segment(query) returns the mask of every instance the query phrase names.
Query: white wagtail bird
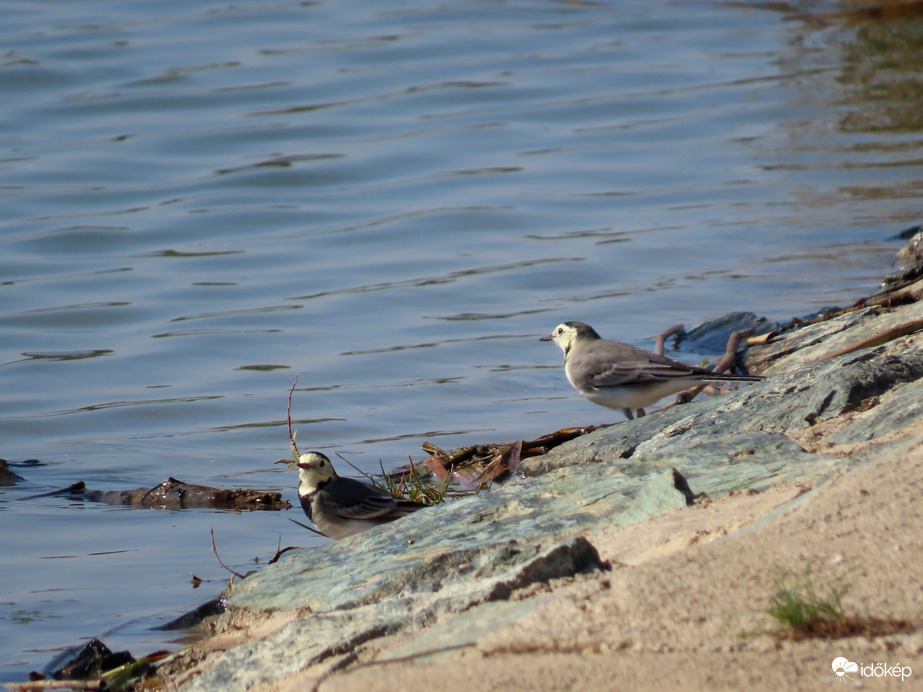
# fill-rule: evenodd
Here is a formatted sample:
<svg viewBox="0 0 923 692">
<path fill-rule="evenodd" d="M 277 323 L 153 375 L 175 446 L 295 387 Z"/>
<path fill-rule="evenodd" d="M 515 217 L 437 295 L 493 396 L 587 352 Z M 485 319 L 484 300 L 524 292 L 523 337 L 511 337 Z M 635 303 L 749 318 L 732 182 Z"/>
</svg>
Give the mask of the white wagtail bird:
<svg viewBox="0 0 923 692">
<path fill-rule="evenodd" d="M 287 460 L 281 460 L 274 463 L 286 463 L 299 469 L 298 496 L 304 511 L 320 533 L 332 539 L 337 540 L 362 532 L 427 507 L 425 504 L 397 497 L 384 490 L 358 480 L 339 476 L 326 456 L 317 451 L 300 455 L 297 463 Z"/>
<path fill-rule="evenodd" d="M 541 341 L 553 341 L 563 350 L 566 376 L 575 389 L 590 401 L 609 408 L 622 410 L 628 419 L 632 419 L 633 408 L 639 417 L 644 415 L 644 409 L 665 397 L 702 383 L 713 382 L 756 382 L 763 378 L 755 376 L 741 376 L 717 373 L 649 352 L 632 345 L 604 339 L 589 325 L 576 321 L 569 321 L 558 325 L 550 335 L 541 337 Z"/>
</svg>

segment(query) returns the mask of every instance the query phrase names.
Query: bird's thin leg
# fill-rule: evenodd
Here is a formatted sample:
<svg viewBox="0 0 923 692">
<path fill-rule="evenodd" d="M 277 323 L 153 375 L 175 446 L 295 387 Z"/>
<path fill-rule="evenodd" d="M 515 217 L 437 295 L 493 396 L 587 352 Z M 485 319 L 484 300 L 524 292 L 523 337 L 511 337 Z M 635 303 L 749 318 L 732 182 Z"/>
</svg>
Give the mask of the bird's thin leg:
<svg viewBox="0 0 923 692">
<path fill-rule="evenodd" d="M 627 419 L 628 420 L 632 420 L 634 417 L 632 413 L 631 409 L 626 407 L 622 409 L 623 412 Z"/>
<path fill-rule="evenodd" d="M 646 415 L 644 409 L 642 408 L 638 408 L 636 412 L 638 418 L 643 417 Z"/>
</svg>

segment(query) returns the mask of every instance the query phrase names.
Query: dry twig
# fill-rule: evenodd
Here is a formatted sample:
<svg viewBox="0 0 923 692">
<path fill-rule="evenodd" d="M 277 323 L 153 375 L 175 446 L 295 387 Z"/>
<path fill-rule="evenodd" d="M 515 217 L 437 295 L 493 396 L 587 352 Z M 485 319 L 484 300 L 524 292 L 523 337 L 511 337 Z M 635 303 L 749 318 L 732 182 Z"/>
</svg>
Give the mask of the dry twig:
<svg viewBox="0 0 923 692">
<path fill-rule="evenodd" d="M 738 356 L 738 352 L 741 341 L 747 340 L 754 335 L 754 329 L 750 328 L 742 330 L 736 331 L 731 334 L 728 340 L 725 353 L 712 371 L 716 373 L 722 373 L 732 368 Z M 667 406 L 671 406 L 678 403 L 686 403 L 691 401 L 703 391 L 711 386 L 710 383 L 704 383 L 680 393 L 675 401 Z"/>
<path fill-rule="evenodd" d="M 882 345 L 897 338 L 911 334 L 923 330 L 923 319 L 919 319 L 899 325 L 874 335 L 848 347 L 847 347 L 818 359 L 822 361 L 830 359 L 866 348 Z"/>
<path fill-rule="evenodd" d="M 217 551 L 214 531 L 215 530 L 211 529 L 211 535 L 212 549 L 214 553 L 219 564 L 226 570 L 236 577 L 241 580 L 245 578 L 245 576 L 240 574 L 229 567 L 222 561 Z"/>
<path fill-rule="evenodd" d="M 298 431 L 293 432 L 291 420 L 292 397 L 297 384 L 298 378 L 297 373 L 288 395 L 287 418 L 287 427 L 290 440 L 290 446 L 293 459 L 297 462 L 300 455 L 299 455 L 295 439 Z"/>
<path fill-rule="evenodd" d="M 665 330 L 657 337 L 653 351 L 656 355 L 663 355 L 664 343 L 669 336 L 675 336 L 675 340 L 677 344 L 682 336 L 684 329 L 684 324 L 677 324 Z"/>
</svg>

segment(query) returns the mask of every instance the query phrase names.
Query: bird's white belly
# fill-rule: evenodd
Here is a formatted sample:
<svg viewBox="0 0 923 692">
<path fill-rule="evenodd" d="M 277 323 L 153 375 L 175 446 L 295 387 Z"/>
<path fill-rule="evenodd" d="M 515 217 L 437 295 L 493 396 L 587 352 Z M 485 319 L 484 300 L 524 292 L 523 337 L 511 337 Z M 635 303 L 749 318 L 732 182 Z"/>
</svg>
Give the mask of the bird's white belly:
<svg viewBox="0 0 923 692">
<path fill-rule="evenodd" d="M 613 409 L 637 409 L 646 408 L 666 397 L 689 388 L 697 383 L 694 379 L 677 378 L 661 382 L 649 383 L 642 385 L 628 385 L 600 388 L 588 388 L 580 390 L 581 394 L 594 403 Z"/>
</svg>

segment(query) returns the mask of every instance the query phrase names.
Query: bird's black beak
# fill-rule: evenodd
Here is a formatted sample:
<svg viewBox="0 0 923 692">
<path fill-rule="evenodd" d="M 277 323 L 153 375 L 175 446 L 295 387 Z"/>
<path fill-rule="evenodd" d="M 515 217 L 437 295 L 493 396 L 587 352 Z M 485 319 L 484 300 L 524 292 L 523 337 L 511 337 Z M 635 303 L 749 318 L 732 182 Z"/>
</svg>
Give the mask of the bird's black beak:
<svg viewBox="0 0 923 692">
<path fill-rule="evenodd" d="M 540 341 L 552 341 L 554 337 L 552 336 L 554 335 L 550 334 L 540 338 Z"/>
</svg>

